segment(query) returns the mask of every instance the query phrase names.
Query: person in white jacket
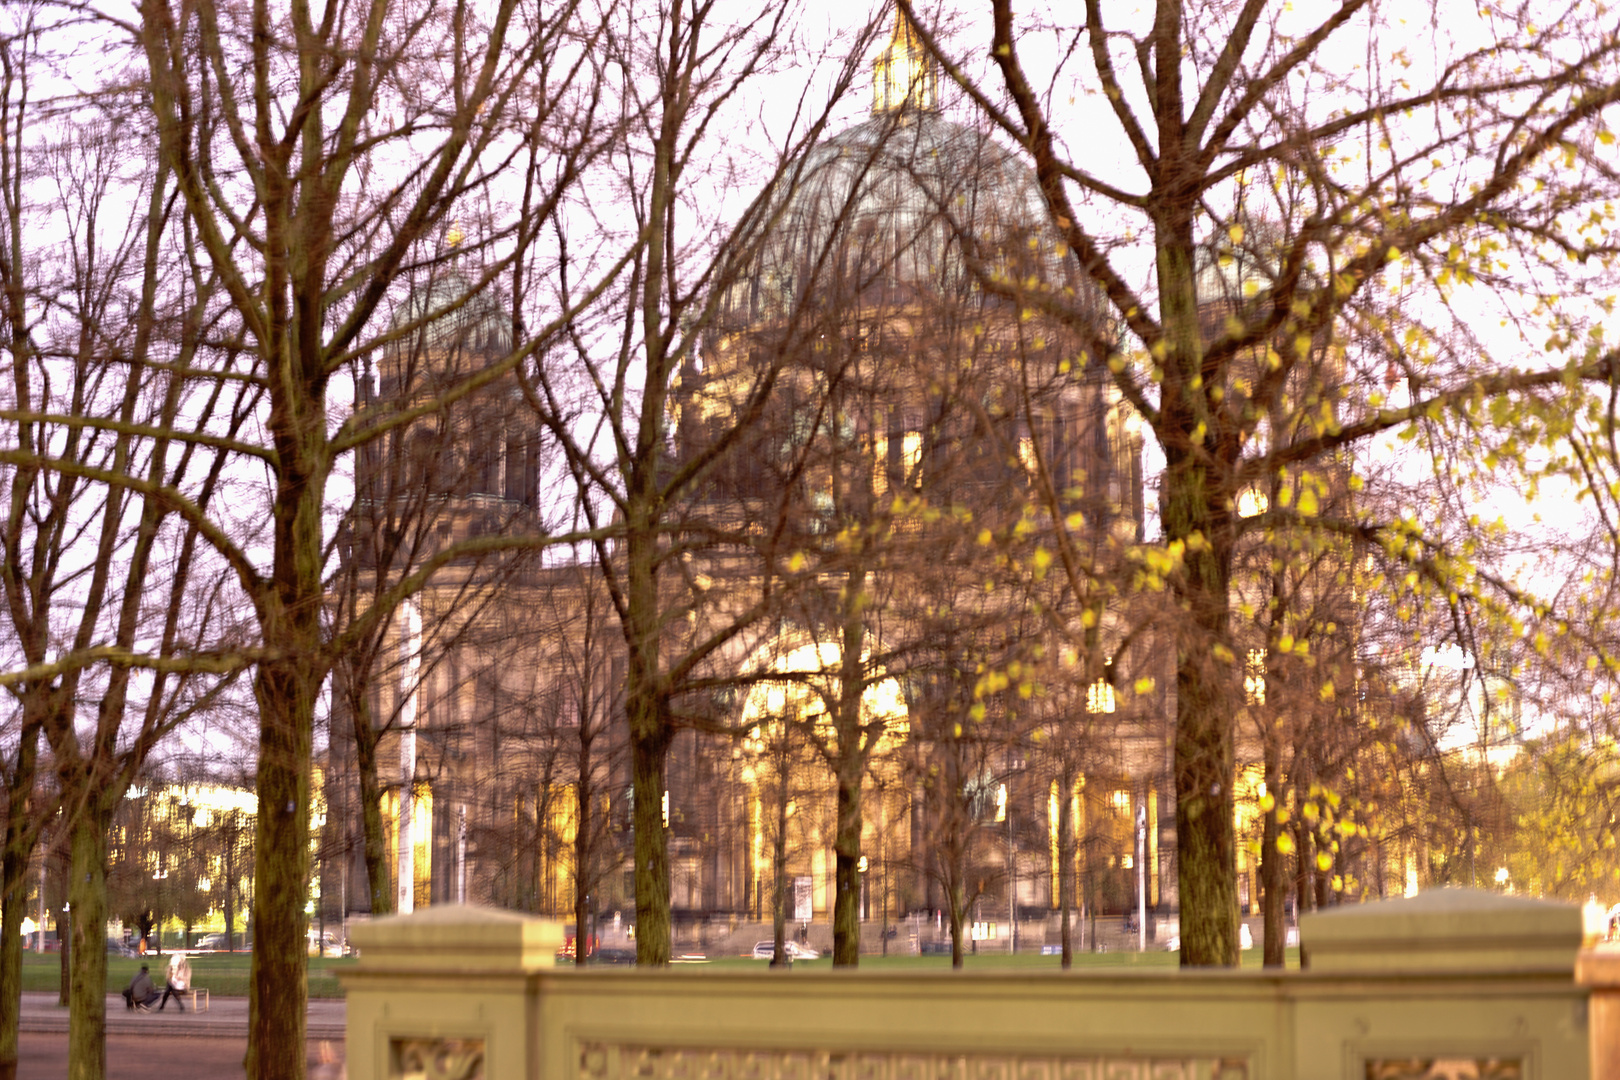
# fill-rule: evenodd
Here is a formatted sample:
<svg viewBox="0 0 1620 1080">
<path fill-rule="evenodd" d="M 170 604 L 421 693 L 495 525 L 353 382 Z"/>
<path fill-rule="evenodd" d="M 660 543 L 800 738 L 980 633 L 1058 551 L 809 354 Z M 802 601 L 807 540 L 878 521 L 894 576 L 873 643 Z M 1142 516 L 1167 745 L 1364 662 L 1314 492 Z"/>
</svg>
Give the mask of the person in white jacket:
<svg viewBox="0 0 1620 1080">
<path fill-rule="evenodd" d="M 175 952 L 170 955 L 166 979 L 166 986 L 158 1008 L 161 1012 L 172 994 L 175 999 L 179 1010 L 184 1012 L 184 1002 L 183 993 L 191 988 L 191 966 L 185 952 Z"/>
</svg>

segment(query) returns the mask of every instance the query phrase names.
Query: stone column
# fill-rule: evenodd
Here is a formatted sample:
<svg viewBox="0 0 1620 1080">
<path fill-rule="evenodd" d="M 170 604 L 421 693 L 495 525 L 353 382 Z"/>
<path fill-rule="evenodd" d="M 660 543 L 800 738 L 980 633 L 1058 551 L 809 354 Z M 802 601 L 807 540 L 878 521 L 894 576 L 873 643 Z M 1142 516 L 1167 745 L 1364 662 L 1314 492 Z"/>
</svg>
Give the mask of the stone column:
<svg viewBox="0 0 1620 1080">
<path fill-rule="evenodd" d="M 1296 984 L 1293 1077 L 1507 1077 L 1543 1080 L 1584 1080 L 1588 1075 L 1588 995 L 1575 978 L 1577 955 L 1585 939 L 1581 909 L 1575 905 L 1461 888 L 1435 888 L 1411 898 L 1332 908 L 1300 918 L 1302 953 L 1310 963 Z M 1320 1064 L 1326 1048 L 1336 1047 L 1338 1059 L 1331 1067 Z"/>
<path fill-rule="evenodd" d="M 1576 960 L 1576 980 L 1589 989 L 1588 1017 L 1591 1069 L 1591 1080 L 1620 1080 L 1620 945 L 1601 945 L 1582 950 Z"/>
<path fill-rule="evenodd" d="M 561 923 L 476 906 L 436 904 L 412 913 L 354 925 L 349 936 L 360 951 L 360 964 L 341 975 L 347 995 L 347 1075 L 353 1080 L 404 1080 L 425 1076 L 440 1080 L 531 1080 L 539 1069 L 538 973 L 551 968 L 564 936 Z"/>
</svg>

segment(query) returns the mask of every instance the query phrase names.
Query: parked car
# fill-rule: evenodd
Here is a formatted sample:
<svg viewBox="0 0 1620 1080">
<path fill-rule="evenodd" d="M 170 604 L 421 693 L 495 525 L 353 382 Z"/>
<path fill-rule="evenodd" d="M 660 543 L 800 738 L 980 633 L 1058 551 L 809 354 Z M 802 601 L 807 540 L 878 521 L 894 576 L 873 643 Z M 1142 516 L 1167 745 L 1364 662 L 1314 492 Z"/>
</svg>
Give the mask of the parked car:
<svg viewBox="0 0 1620 1080">
<path fill-rule="evenodd" d="M 106 949 L 108 957 L 113 956 L 131 958 L 138 955 L 136 950 L 125 942 L 117 939 L 108 938 Z"/>
<path fill-rule="evenodd" d="M 1250 950 L 1254 948 L 1254 940 L 1250 926 L 1246 923 L 1240 923 L 1240 949 L 1245 950 Z M 1181 947 L 1181 935 L 1177 933 L 1167 938 L 1164 947 L 1166 951 L 1179 951 Z M 1294 943 L 1297 944 L 1297 935 Z"/>
<path fill-rule="evenodd" d="M 789 960 L 811 960 L 818 959 L 820 955 L 818 951 L 793 941 L 785 941 L 784 946 L 784 952 Z M 769 960 L 773 958 L 775 950 L 774 941 L 763 941 L 756 944 L 752 953 L 752 958 Z"/>
<path fill-rule="evenodd" d="M 227 934 L 216 932 L 203 935 L 198 941 L 195 947 L 200 950 L 220 950 L 230 948 L 230 943 Z M 240 944 L 240 935 L 237 935 L 237 943 Z"/>
</svg>

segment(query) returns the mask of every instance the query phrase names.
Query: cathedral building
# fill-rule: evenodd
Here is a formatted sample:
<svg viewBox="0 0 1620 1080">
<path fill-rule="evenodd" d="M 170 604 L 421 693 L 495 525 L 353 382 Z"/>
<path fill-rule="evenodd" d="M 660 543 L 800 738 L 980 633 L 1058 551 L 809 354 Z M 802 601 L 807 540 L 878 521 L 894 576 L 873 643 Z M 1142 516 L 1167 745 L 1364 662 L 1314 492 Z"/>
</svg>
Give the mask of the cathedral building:
<svg viewBox="0 0 1620 1080">
<path fill-rule="evenodd" d="M 1166 728 L 1170 686 L 1150 643 L 1130 638 L 1115 594 L 1100 586 L 1144 530 L 1142 443 L 1103 368 L 1074 334 L 985 282 L 1081 292 L 1027 168 L 985 133 L 946 118 L 936 70 L 900 12 L 874 66 L 872 115 L 791 162 L 742 232 L 760 240 L 728 255 L 716 320 L 680 373 L 668 425 L 672 463 L 711 459 L 686 515 L 694 533 L 751 537 L 783 581 L 781 605 L 701 672 L 706 690 L 680 711 L 697 719 L 672 745 L 665 808 L 677 935 L 718 920 L 823 924 L 836 902 L 838 852 L 859 847 L 861 914 L 875 930 L 971 922 L 1006 945 L 1008 914 L 1039 935 L 1062 900 L 1097 914 L 1174 901 Z M 388 881 L 399 906 L 465 899 L 568 917 L 583 892 L 600 926 L 632 912 L 622 706 L 623 644 L 593 568 L 506 557 L 453 563 L 391 624 L 367 669 L 344 675 L 329 776 L 349 776 L 368 757 L 378 779 L 369 797 L 356 782 L 330 793 L 329 860 L 364 881 L 361 802 L 377 799 Z M 355 611 L 446 542 L 537 527 L 538 430 L 515 387 L 498 379 L 480 391 L 475 424 L 428 410 L 357 465 L 357 510 L 344 538 Z M 466 282 L 426 283 L 401 310 L 399 342 L 367 380 L 360 407 L 385 413 L 429 397 L 435 384 L 508 352 L 511 325 L 495 305 L 459 304 Z M 759 568 L 694 542 L 680 558 L 688 586 L 716 593 Z M 752 417 L 739 441 L 713 449 L 744 413 Z M 1058 528 L 1069 538 L 1068 568 L 1054 563 Z M 348 888 L 349 911 L 363 910 L 364 889 Z"/>
</svg>

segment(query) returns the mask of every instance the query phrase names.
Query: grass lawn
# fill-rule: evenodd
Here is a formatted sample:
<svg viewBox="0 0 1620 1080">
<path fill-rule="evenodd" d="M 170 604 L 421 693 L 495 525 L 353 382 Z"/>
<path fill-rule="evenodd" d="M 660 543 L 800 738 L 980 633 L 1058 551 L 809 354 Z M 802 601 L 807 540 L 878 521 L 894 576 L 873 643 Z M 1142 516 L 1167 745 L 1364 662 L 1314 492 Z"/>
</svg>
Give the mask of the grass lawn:
<svg viewBox="0 0 1620 1080">
<path fill-rule="evenodd" d="M 1126 968 L 1175 969 L 1179 964 L 1179 953 L 1154 950 L 1143 953 L 1129 952 L 1090 953 L 1076 951 L 1073 956 L 1073 970 L 1104 970 Z M 1021 952 L 1015 955 L 996 953 L 964 956 L 964 971 L 1061 971 L 1060 957 Z M 860 960 L 860 970 L 950 971 L 950 955 L 899 955 L 887 956 L 863 954 Z M 675 964 L 674 971 L 716 969 L 766 970 L 768 962 L 740 956 L 714 956 L 707 963 Z M 793 970 L 831 970 L 831 958 L 824 955 L 818 960 L 793 962 Z M 1241 966 L 1246 969 L 1262 967 L 1262 954 L 1258 948 L 1241 953 Z M 1298 948 L 1292 948 L 1286 951 L 1285 963 L 1290 968 L 1298 969 Z"/>
<path fill-rule="evenodd" d="M 192 954 L 191 959 L 193 982 L 216 996 L 247 996 L 251 954 L 244 952 L 232 953 Z M 107 992 L 118 992 L 127 987 L 144 961 L 150 965 L 154 983 L 161 991 L 167 960 L 167 954 L 140 959 L 108 956 Z M 60 984 L 60 959 L 58 955 L 24 953 L 22 979 L 24 990 L 57 992 Z M 335 972 L 356 963 L 352 958 L 322 958 L 310 957 L 308 987 L 311 998 L 339 998 L 343 996 Z"/>
</svg>

